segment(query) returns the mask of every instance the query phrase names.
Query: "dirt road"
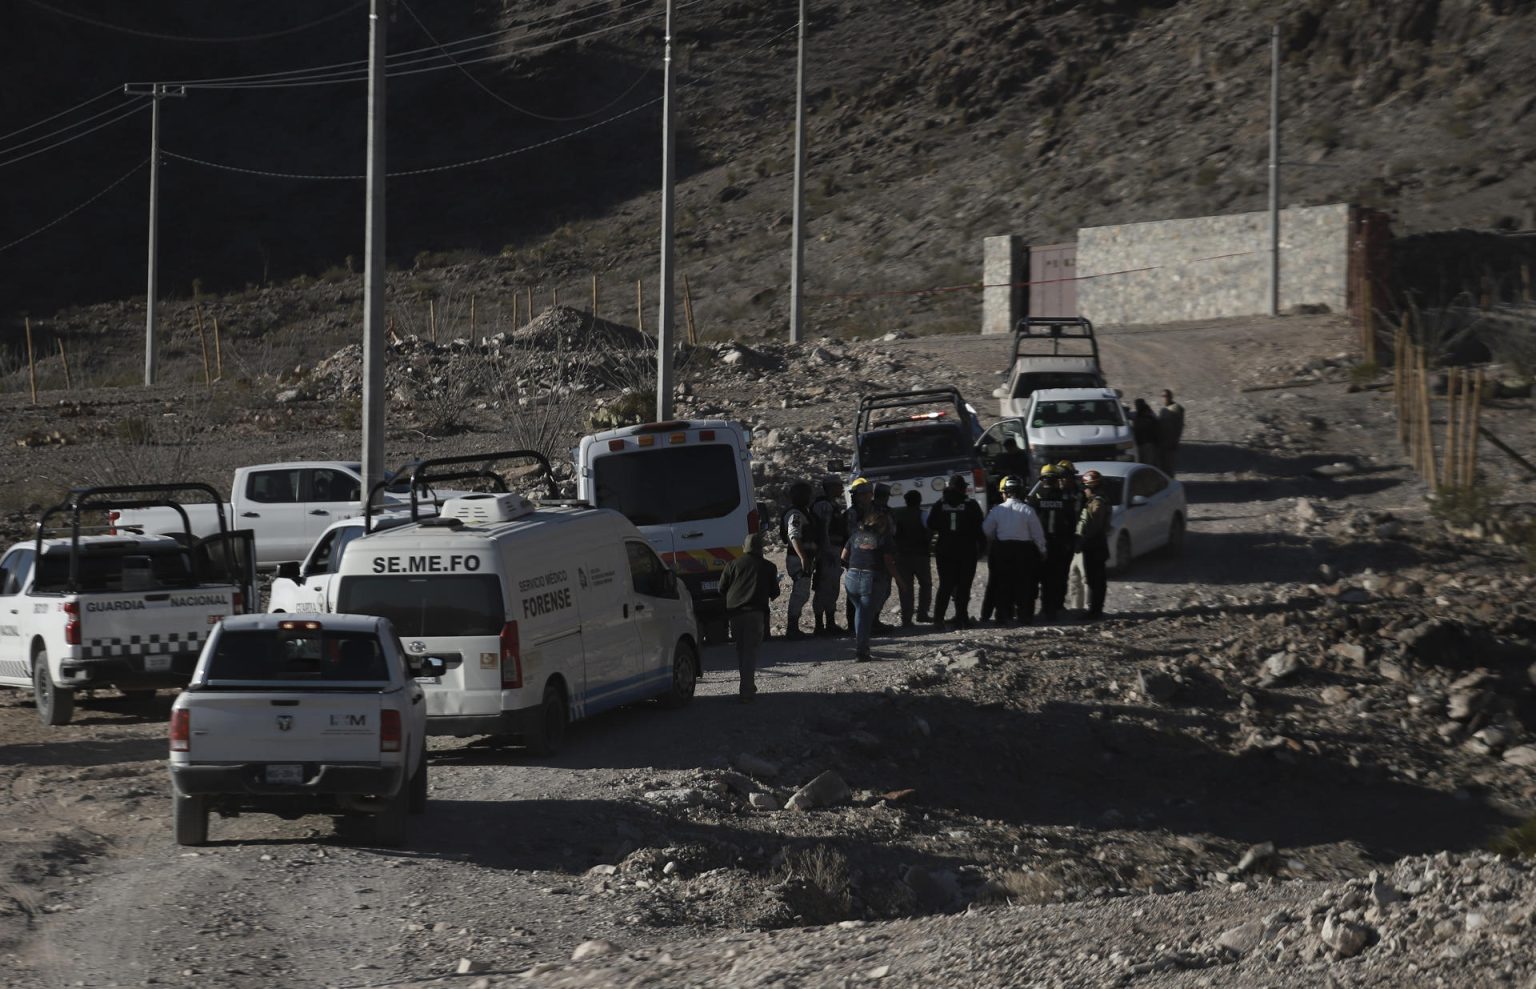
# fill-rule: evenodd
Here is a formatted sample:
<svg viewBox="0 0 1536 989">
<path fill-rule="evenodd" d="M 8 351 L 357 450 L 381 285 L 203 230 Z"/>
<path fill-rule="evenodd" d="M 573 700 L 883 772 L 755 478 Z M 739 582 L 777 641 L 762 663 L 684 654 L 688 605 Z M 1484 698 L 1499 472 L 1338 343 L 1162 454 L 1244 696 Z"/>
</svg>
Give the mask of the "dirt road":
<svg viewBox="0 0 1536 989">
<path fill-rule="evenodd" d="M 1114 620 L 1097 627 L 986 628 L 876 639 L 877 663 L 853 665 L 848 641 L 768 642 L 755 706 L 734 703 L 734 659 L 727 646 L 706 649 L 707 675 L 692 706 L 674 712 L 643 704 L 578 725 L 561 755 L 545 760 L 479 740 L 434 741 L 430 806 L 405 851 L 382 851 L 335 833 L 329 818 L 212 820 L 212 846 L 190 851 L 171 844 L 163 736 L 170 696 L 142 706 L 103 697 L 62 728 L 40 728 L 25 697 L 1 695 L 0 956 L 10 986 L 373 986 L 466 973 L 444 984 L 640 984 L 768 984 L 762 972 L 733 972 L 733 958 L 783 956 L 791 933 L 750 933 L 846 920 L 851 926 L 807 933 L 804 951 L 835 959 L 792 980 L 809 986 L 872 977 L 871 940 L 929 960 L 891 973 L 894 984 L 1010 983 L 1010 953 L 979 948 L 932 970 L 944 933 L 884 919 L 945 914 L 969 905 L 1011 930 L 1026 922 L 1001 903 L 1031 903 L 1030 929 L 1093 931 L 1059 939 L 1041 983 L 1106 984 L 1145 956 L 1110 961 L 1109 942 L 1139 943 L 1141 926 L 1174 943 L 1181 923 L 1171 897 L 1152 895 L 1143 926 L 1124 897 L 1188 892 L 1205 930 L 1287 908 L 1396 857 L 1478 847 L 1528 791 L 1518 776 L 1480 778 L 1477 797 L 1456 781 L 1472 775 L 1421 725 L 1376 702 L 1311 735 L 1297 728 L 1317 703 L 1253 689 L 1245 658 L 1262 640 L 1337 614 L 1316 588 L 1345 576 L 1436 567 L 1451 553 L 1438 543 L 1357 539 L 1297 524 L 1298 497 L 1325 517 L 1388 513 L 1412 526 L 1423 518 L 1421 489 L 1395 462 L 1385 398 L 1348 391 L 1325 360 L 1346 348 L 1347 327 L 1326 317 L 1111 330 L 1103 339 L 1107 371 L 1128 398 L 1171 387 L 1189 410 L 1182 471 L 1190 496 L 1190 533 L 1182 559 L 1148 557 L 1110 588 Z M 898 369 L 883 377 L 791 371 L 791 380 L 698 386 L 702 397 L 765 430 L 824 428 L 830 415 L 849 423 L 860 386 L 951 374 L 984 413 L 1004 355 L 1003 341 L 945 337 L 867 345 Z M 552 970 L 521 981 L 512 974 L 565 963 L 579 944 L 596 939 L 629 951 L 678 942 L 711 964 L 674 971 L 623 964 L 589 982 Z M 755 809 L 749 793 L 780 800 L 825 768 L 842 774 L 854 791 L 848 805 L 808 814 Z M 1270 840 L 1284 849 L 1274 879 L 1226 896 L 1246 848 Z M 1186 700 L 1158 705 L 1136 691 L 1173 662 Z M 1410 686 L 1371 681 L 1372 689 L 1407 709 Z M 825 386 L 817 401 L 774 402 L 771 397 Z M 1346 461 L 1349 476 L 1322 480 L 1311 468 Z"/>
</svg>

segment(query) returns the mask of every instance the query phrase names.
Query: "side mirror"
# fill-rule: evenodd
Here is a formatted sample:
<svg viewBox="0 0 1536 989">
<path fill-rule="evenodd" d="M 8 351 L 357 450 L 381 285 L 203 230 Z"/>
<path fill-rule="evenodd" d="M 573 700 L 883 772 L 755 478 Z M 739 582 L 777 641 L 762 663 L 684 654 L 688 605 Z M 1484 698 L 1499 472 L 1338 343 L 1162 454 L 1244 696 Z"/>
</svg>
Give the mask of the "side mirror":
<svg viewBox="0 0 1536 989">
<path fill-rule="evenodd" d="M 992 391 L 993 398 L 1001 399 L 1007 397 L 1007 389 L 1003 386 L 999 386 Z"/>
<path fill-rule="evenodd" d="M 286 579 L 298 582 L 301 578 L 300 563 L 295 561 L 284 562 L 279 563 L 276 570 L 276 577 L 282 579 Z"/>
<path fill-rule="evenodd" d="M 1148 496 L 1144 495 L 1133 495 L 1130 502 L 1131 505 L 1136 506 L 1147 504 L 1149 500 Z"/>
<path fill-rule="evenodd" d="M 440 678 L 446 673 L 446 663 L 441 657 L 423 657 L 413 672 L 413 676 L 419 679 L 428 678 Z"/>
</svg>

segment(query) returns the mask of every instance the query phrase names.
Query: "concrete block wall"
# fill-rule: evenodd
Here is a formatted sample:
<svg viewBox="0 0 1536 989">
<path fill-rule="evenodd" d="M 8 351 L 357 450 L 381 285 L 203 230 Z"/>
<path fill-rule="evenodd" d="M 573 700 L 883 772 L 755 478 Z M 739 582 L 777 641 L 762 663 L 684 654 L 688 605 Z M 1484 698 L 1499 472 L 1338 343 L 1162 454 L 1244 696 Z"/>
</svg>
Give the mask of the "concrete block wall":
<svg viewBox="0 0 1536 989">
<path fill-rule="evenodd" d="M 1024 315 L 1022 302 L 1024 295 L 1021 283 L 1027 251 L 1021 237 L 1012 235 L 984 237 L 983 286 L 983 334 L 1011 334 L 1017 321 Z"/>
<path fill-rule="evenodd" d="M 1079 313 L 1100 325 L 1151 323 L 1266 314 L 1270 313 L 1270 240 L 1268 211 L 1088 228 L 1079 230 L 1077 258 Z M 1321 305 L 1341 314 L 1347 307 L 1350 240 L 1348 204 L 1281 210 L 1280 310 L 1284 312 L 1298 305 Z"/>
</svg>

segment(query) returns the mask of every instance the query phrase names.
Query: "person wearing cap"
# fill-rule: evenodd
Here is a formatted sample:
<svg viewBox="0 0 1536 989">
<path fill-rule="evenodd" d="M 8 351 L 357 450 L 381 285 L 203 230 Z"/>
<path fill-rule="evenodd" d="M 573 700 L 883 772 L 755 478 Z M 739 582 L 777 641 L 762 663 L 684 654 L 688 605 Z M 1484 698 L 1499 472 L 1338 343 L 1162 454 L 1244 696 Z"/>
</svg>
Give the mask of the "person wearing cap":
<svg viewBox="0 0 1536 989">
<path fill-rule="evenodd" d="M 842 560 L 847 569 L 843 579 L 848 600 L 854 604 L 855 658 L 859 663 L 872 659 L 869 643 L 875 619 L 883 602 L 877 598 L 877 590 L 882 581 L 887 595 L 896 574 L 894 543 L 891 535 L 889 515 L 885 512 L 869 511 L 844 547 Z"/>
<path fill-rule="evenodd" d="M 821 482 L 822 493 L 812 502 L 810 510 L 815 527 L 821 538 L 816 568 L 812 580 L 812 608 L 815 635 L 839 635 L 844 630 L 835 623 L 836 607 L 841 581 L 841 552 L 848 535 L 842 504 L 842 481 L 836 475 L 828 475 Z"/>
<path fill-rule="evenodd" d="M 1159 457 L 1158 466 L 1170 477 L 1175 476 L 1176 460 L 1184 429 L 1185 409 L 1181 404 L 1175 401 L 1173 393 L 1168 389 L 1164 389 L 1161 393 L 1162 406 L 1156 411 L 1159 425 L 1158 439 Z"/>
<path fill-rule="evenodd" d="M 940 499 L 929 511 L 927 525 L 934 534 L 934 556 L 937 578 L 932 619 L 937 626 L 942 624 L 952 596 L 955 604 L 953 627 L 962 628 L 969 626 L 968 607 L 978 559 L 987 546 L 982 529 L 984 519 L 980 508 L 968 495 L 968 481 L 962 473 L 950 478 Z"/>
<path fill-rule="evenodd" d="M 1041 569 L 1041 597 L 1042 619 L 1048 622 L 1057 621 L 1065 604 L 1069 571 L 1072 564 L 1076 540 L 1076 530 L 1081 511 L 1078 497 L 1069 479 L 1064 478 L 1060 465 L 1047 464 L 1041 469 L 1039 481 L 1026 499 L 1039 518 L 1046 537 L 1046 553 Z"/>
<path fill-rule="evenodd" d="M 719 591 L 724 601 L 733 639 L 736 644 L 739 673 L 739 702 L 752 703 L 756 694 L 755 674 L 758 652 L 766 631 L 766 616 L 769 602 L 780 595 L 778 567 L 763 557 L 763 538 L 760 532 L 749 535 L 742 545 L 743 553 L 724 568 L 720 579 Z"/>
<path fill-rule="evenodd" d="M 1112 507 L 1101 492 L 1102 477 L 1098 471 L 1089 469 L 1080 476 L 1084 491 L 1084 501 L 1077 529 L 1078 543 L 1083 563 L 1084 579 L 1087 588 L 1089 621 L 1102 618 L 1107 592 L 1107 576 L 1106 567 L 1109 556 L 1109 535 Z"/>
<path fill-rule="evenodd" d="M 1026 499 L 1026 489 L 1022 478 L 1010 475 L 999 485 L 1004 501 L 992 509 L 984 521 L 983 530 L 989 541 L 989 585 L 995 588 L 994 598 L 997 621 L 1002 624 L 1028 624 L 1033 621 L 1041 567 L 1046 549 L 1046 540 L 1038 517 Z"/>
</svg>

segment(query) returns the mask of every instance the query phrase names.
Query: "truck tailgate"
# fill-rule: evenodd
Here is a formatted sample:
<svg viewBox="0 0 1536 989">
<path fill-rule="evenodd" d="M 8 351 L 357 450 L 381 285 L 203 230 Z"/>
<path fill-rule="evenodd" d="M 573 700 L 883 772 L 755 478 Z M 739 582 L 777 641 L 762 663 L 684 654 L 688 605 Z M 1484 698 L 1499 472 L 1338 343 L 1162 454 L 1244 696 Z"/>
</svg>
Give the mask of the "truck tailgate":
<svg viewBox="0 0 1536 989">
<path fill-rule="evenodd" d="M 210 630 L 219 620 L 234 613 L 233 588 L 223 586 L 145 593 L 97 594 L 83 595 L 80 603 L 80 638 L 83 659 L 128 656 L 144 656 L 146 672 L 172 669 L 172 657 L 190 654 L 195 658 Z"/>
<path fill-rule="evenodd" d="M 380 759 L 380 726 L 383 697 L 378 691 L 322 691 L 312 690 L 243 692 L 202 689 L 187 700 L 190 726 L 189 762 L 196 763 L 377 763 Z"/>
</svg>

